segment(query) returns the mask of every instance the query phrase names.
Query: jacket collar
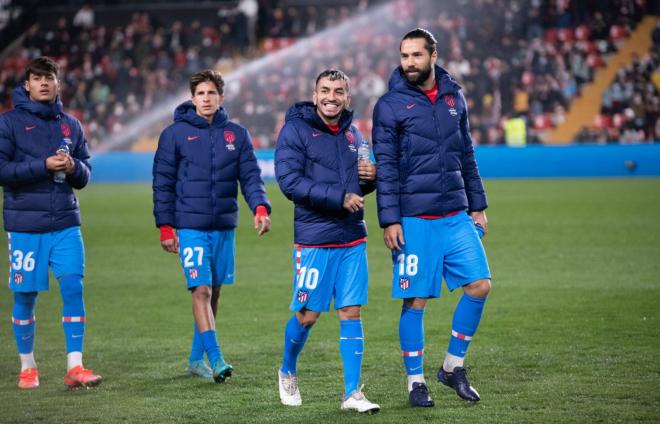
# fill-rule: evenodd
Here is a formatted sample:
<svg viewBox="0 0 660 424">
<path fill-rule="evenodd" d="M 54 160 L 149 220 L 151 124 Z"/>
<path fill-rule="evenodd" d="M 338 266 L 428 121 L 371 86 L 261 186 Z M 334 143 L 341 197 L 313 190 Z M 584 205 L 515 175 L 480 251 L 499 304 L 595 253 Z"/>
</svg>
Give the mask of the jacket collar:
<svg viewBox="0 0 660 424">
<path fill-rule="evenodd" d="M 211 123 L 196 113 L 196 109 L 191 100 L 188 100 L 177 107 L 174 112 L 174 122 L 184 122 L 189 124 L 198 128 L 220 128 L 224 127 L 229 119 L 227 111 L 224 107 L 220 107 L 216 112 Z"/>
<path fill-rule="evenodd" d="M 16 109 L 20 109 L 46 120 L 55 119 L 63 113 L 63 105 L 58 94 L 56 100 L 52 103 L 37 102 L 30 99 L 28 93 L 22 85 L 19 85 L 13 90 L 12 95 L 13 104 Z"/>
</svg>

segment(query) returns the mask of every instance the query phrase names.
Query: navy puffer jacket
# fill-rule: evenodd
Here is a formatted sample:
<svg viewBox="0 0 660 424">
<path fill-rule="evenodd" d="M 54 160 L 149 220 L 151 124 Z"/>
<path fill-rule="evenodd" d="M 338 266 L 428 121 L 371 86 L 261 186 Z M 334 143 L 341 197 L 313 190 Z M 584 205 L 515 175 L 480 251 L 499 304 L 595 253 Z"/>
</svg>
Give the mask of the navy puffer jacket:
<svg viewBox="0 0 660 424">
<path fill-rule="evenodd" d="M 244 198 L 254 214 L 258 205 L 264 205 L 270 214 L 270 205 L 265 192 L 260 170 L 254 153 L 250 136 L 245 128 L 228 120 L 227 112 L 222 107 L 216 112 L 211 124 L 195 112 L 195 107 L 190 100 L 177 107 L 174 114 L 174 122 L 163 131 L 160 137 L 153 164 L 153 197 L 156 226 L 168 225 L 177 228 L 204 230 L 222 230 L 234 228 L 238 225 L 238 207 L 237 196 L 239 182 Z"/>
<path fill-rule="evenodd" d="M 400 67 L 394 70 L 389 82 L 389 92 L 381 97 L 374 109 L 373 128 L 373 141 L 378 170 L 377 195 L 379 223 L 382 228 L 401 221 L 401 217 L 428 215 L 440 216 L 457 210 L 480 211 L 487 208 L 487 200 L 474 156 L 473 144 L 470 136 L 466 103 L 459 86 L 444 69 L 435 65 L 435 75 L 438 82 L 438 92 L 435 104 L 418 88 L 408 82 Z"/>
<path fill-rule="evenodd" d="M 5 230 L 15 232 L 31 232 L 38 233 L 56 231 L 81 224 L 79 205 L 72 189 L 82 189 L 88 183 L 90 176 L 89 152 L 80 122 L 74 117 L 63 112 L 63 107 L 59 97 L 53 104 L 31 101 L 28 94 L 21 84 L 12 92 L 14 109 L 0 115 L 0 183 L 3 187 L 4 195 L 3 213 Z M 46 158 L 55 154 L 64 138 L 70 139 L 70 154 L 75 163 L 75 171 L 62 183 L 54 183 L 52 173 L 46 169 Z"/>
<path fill-rule="evenodd" d="M 294 202 L 294 243 L 311 246 L 334 244 L 342 245 L 364 238 L 367 234 L 363 211 L 351 213 L 343 208 L 344 197 L 346 193 L 355 193 L 361 196 L 372 192 L 375 188 L 374 183 L 360 184 L 357 169 L 357 149 L 363 137 L 356 127 L 352 125 L 352 112 L 344 110 L 339 120 L 339 130 L 336 135 L 329 129 L 316 112 L 316 106 L 310 102 L 300 102 L 291 107 L 286 116 L 286 122 L 278 137 L 275 158 L 275 171 L 280 188 L 286 197 Z"/>
</svg>

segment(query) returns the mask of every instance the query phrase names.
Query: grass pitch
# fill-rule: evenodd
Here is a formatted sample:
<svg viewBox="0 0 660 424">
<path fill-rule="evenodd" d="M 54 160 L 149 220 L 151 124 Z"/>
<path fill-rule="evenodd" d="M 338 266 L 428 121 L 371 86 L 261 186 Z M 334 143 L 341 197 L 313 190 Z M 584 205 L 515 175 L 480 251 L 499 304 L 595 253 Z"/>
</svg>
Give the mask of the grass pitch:
<svg viewBox="0 0 660 424">
<path fill-rule="evenodd" d="M 192 330 L 191 303 L 176 256 L 161 251 L 151 212 L 151 194 L 149 185 L 92 185 L 80 193 L 87 258 L 86 285 L 87 327 L 85 364 L 106 379 L 99 388 L 68 393 L 62 383 L 66 364 L 57 284 L 51 282 L 51 291 L 40 294 L 37 309 L 36 357 L 42 377 L 40 389 L 20 392 L 16 387 L 19 364 L 10 323 L 12 299 L 8 289 L 0 298 L 0 392 L 2 399 L 1 422 L 308 422 L 606 422 L 660 421 L 660 179 L 625 179 L 567 180 L 487 181 L 490 227 L 485 243 L 494 278 L 493 289 L 482 322 L 466 361 L 472 382 L 484 399 L 474 406 L 464 402 L 434 379 L 450 334 L 451 314 L 460 294 L 443 291 L 443 298 L 430 302 L 426 315 L 426 375 L 437 407 L 412 410 L 408 406 L 397 333 L 400 302 L 390 299 L 390 262 L 375 215 L 375 196 L 368 199 L 370 285 L 369 302 L 363 313 L 366 342 L 363 371 L 366 395 L 383 407 L 377 416 L 363 416 L 338 410 L 343 387 L 336 313 L 325 314 L 314 328 L 298 363 L 303 407 L 290 409 L 279 404 L 276 379 L 291 289 L 292 207 L 273 184 L 267 186 L 273 205 L 272 232 L 258 238 L 244 203 L 237 238 L 237 284 L 223 288 L 217 328 L 225 358 L 236 367 L 233 379 L 220 385 L 184 377 Z M 4 243 L 0 255 L 0 269 L 8 269 Z"/>
</svg>

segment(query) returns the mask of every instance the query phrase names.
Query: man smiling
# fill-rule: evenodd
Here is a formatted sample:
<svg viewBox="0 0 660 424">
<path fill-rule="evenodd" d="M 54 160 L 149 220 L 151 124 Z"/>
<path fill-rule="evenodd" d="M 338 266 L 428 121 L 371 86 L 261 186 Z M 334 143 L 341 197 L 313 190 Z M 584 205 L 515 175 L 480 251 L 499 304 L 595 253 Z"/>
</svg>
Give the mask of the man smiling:
<svg viewBox="0 0 660 424">
<path fill-rule="evenodd" d="M 349 79 L 341 70 L 330 69 L 321 73 L 316 79 L 312 102 L 301 102 L 294 105 L 288 111 L 285 124 L 278 137 L 275 158 L 275 170 L 279 185 L 286 197 L 294 202 L 294 265 L 293 292 L 290 308 L 294 313 L 286 325 L 282 366 L 278 371 L 280 400 L 284 405 L 299 406 L 302 402 L 298 386 L 297 359 L 306 341 L 311 328 L 322 313 L 328 311 L 332 297 L 340 320 L 340 351 L 344 368 L 344 398 L 340 408 L 369 413 L 377 412 L 380 408 L 365 397 L 359 386 L 364 342 L 361 318 L 361 306 L 367 303 L 367 287 L 366 226 L 364 220 L 364 195 L 374 191 L 375 167 L 369 160 L 358 161 L 357 149 L 363 141 L 362 136 L 352 122 L 352 112 L 347 109 L 350 102 Z"/>
</svg>

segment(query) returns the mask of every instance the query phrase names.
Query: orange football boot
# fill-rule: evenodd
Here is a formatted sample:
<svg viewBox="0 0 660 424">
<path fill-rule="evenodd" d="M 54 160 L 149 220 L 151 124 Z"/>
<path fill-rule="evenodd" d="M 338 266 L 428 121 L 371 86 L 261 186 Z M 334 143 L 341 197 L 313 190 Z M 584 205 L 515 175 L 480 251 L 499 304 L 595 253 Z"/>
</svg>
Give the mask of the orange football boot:
<svg viewBox="0 0 660 424">
<path fill-rule="evenodd" d="M 102 377 L 100 375 L 96 375 L 90 370 L 86 369 L 79 365 L 73 368 L 68 371 L 64 378 L 64 383 L 68 388 L 72 389 L 82 387 L 91 387 L 99 385 L 102 381 Z"/>
<path fill-rule="evenodd" d="M 18 387 L 21 389 L 31 389 L 39 387 L 39 381 L 38 372 L 37 368 L 28 368 L 24 370 L 19 374 L 19 380 Z"/>
</svg>

